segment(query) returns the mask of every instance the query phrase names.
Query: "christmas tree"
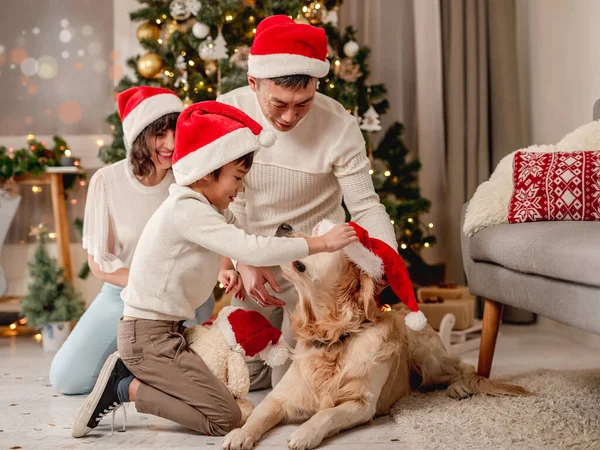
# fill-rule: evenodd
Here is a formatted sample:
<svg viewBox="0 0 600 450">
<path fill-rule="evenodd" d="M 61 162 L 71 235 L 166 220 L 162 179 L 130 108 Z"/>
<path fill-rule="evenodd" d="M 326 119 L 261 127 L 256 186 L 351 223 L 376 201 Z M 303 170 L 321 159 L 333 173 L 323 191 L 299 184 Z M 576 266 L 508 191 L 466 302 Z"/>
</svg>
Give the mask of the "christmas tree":
<svg viewBox="0 0 600 450">
<path fill-rule="evenodd" d="M 46 246 L 49 231 L 42 225 L 32 228 L 30 235 L 35 235 L 38 241 L 33 261 L 28 264 L 33 281 L 28 287 L 28 294 L 21 301 L 21 314 L 28 319 L 28 325 L 36 328 L 52 322 L 70 321 L 77 320 L 82 314 L 84 310 L 84 303 L 79 294 L 75 292 L 73 285 L 65 278 L 63 269 L 59 267 L 56 259 L 50 257 L 47 251 Z"/>
<path fill-rule="evenodd" d="M 135 78 L 124 77 L 116 87 L 119 92 L 134 86 L 153 85 L 166 87 L 177 92 L 186 105 L 199 101 L 215 99 L 219 94 L 247 84 L 246 72 L 249 49 L 258 23 L 265 17 L 275 14 L 286 14 L 299 23 L 307 23 L 324 28 L 328 37 L 330 72 L 319 84 L 319 91 L 337 100 L 354 116 L 364 132 L 368 154 L 372 164 L 371 172 L 376 190 L 387 210 L 397 234 L 400 252 L 412 269 L 427 267 L 420 256 L 421 250 L 435 244 L 435 237 L 429 232 L 434 224 L 423 224 L 418 217 L 430 209 L 430 201 L 421 197 L 417 184 L 417 174 L 420 168 L 419 160 L 408 160 L 409 152 L 402 139 L 404 129 L 401 123 L 393 123 L 375 148 L 372 142 L 374 133 L 381 130 L 380 115 L 387 111 L 389 104 L 385 98 L 386 90 L 383 84 L 369 84 L 369 48 L 358 44 L 355 31 L 351 26 L 342 31 L 338 27 L 338 11 L 341 0 L 313 1 L 289 0 L 138 0 L 143 6 L 130 14 L 131 20 L 141 22 L 136 34 L 147 53 L 130 59 L 127 64 L 135 71 Z M 122 127 L 117 112 L 108 117 L 114 139 L 112 143 L 101 148 L 99 156 L 106 164 L 125 158 Z"/>
</svg>

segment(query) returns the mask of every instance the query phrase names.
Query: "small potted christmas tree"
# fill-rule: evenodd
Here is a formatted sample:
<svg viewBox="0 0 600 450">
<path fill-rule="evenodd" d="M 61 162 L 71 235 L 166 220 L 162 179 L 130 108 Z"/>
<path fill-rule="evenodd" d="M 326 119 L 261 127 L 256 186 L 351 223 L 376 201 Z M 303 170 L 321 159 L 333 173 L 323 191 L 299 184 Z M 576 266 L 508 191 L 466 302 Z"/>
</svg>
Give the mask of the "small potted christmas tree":
<svg viewBox="0 0 600 450">
<path fill-rule="evenodd" d="M 70 281 L 65 278 L 63 269 L 59 267 L 56 259 L 49 256 L 46 246 L 49 231 L 41 224 L 36 227 L 32 227 L 30 234 L 37 237 L 37 246 L 33 260 L 28 263 L 32 282 L 28 287 L 28 294 L 21 300 L 21 314 L 28 319 L 28 325 L 35 328 L 41 328 L 42 332 L 44 350 L 50 352 L 57 351 L 66 339 L 71 329 L 71 321 L 78 320 L 84 310 L 84 303 L 80 295 L 76 293 Z"/>
</svg>

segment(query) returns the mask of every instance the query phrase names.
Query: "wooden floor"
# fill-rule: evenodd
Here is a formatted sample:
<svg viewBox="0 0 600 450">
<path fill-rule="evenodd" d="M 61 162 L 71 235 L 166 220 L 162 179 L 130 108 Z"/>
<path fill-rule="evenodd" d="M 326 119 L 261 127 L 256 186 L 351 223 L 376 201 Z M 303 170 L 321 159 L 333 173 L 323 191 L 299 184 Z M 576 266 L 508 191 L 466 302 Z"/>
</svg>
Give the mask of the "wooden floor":
<svg viewBox="0 0 600 450">
<path fill-rule="evenodd" d="M 127 432 L 110 434 L 110 421 L 105 419 L 93 434 L 82 440 L 71 439 L 70 430 L 74 419 L 83 401 L 83 397 L 57 396 L 48 382 L 48 371 L 52 355 L 44 353 L 41 348 L 31 337 L 0 337 L 0 449 L 20 448 L 25 449 L 117 449 L 200 448 L 213 449 L 220 448 L 221 438 L 200 436 L 162 419 L 137 413 L 133 405 L 128 406 Z M 600 368 L 599 348 L 595 344 L 578 342 L 540 326 L 505 326 L 501 328 L 492 374 L 516 374 L 535 369 Z M 418 430 L 399 429 L 388 416 L 376 420 L 369 425 L 350 430 L 326 441 L 321 448 L 328 449 L 412 449 L 410 442 L 417 442 Z M 282 426 L 274 429 L 261 441 L 258 448 L 270 449 L 287 447 L 287 439 L 295 426 Z M 250 399 L 256 404 L 263 398 L 266 392 L 251 393 Z M 476 363 L 477 352 L 471 352 L 463 356 L 469 363 Z M 118 411 L 116 423 L 118 427 L 123 422 L 122 412 Z"/>
</svg>

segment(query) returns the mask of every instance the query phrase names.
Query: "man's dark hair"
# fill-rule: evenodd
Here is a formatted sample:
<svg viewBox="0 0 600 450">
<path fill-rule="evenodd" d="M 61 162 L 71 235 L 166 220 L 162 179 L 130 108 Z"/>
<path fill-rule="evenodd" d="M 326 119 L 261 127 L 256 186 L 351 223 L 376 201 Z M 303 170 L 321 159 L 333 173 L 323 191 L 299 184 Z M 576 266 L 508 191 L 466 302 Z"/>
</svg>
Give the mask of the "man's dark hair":
<svg viewBox="0 0 600 450">
<path fill-rule="evenodd" d="M 170 131 L 175 132 L 177 119 L 180 113 L 169 113 L 156 120 L 146 127 L 137 137 L 133 142 L 130 154 L 130 161 L 134 175 L 141 178 L 147 178 L 152 176 L 156 173 L 156 169 L 151 159 L 152 154 L 156 151 L 156 140 Z"/>
<path fill-rule="evenodd" d="M 235 165 L 240 164 L 246 169 L 250 169 L 253 163 L 254 156 L 254 152 L 251 152 L 239 158 L 234 161 Z M 213 171 L 210 175 L 214 180 L 218 180 L 222 167 Z"/>
<path fill-rule="evenodd" d="M 275 85 L 280 86 L 286 88 L 290 88 L 294 90 L 301 88 L 305 89 L 310 83 L 313 77 L 309 75 L 289 75 L 287 76 L 275 77 L 270 79 Z"/>
</svg>

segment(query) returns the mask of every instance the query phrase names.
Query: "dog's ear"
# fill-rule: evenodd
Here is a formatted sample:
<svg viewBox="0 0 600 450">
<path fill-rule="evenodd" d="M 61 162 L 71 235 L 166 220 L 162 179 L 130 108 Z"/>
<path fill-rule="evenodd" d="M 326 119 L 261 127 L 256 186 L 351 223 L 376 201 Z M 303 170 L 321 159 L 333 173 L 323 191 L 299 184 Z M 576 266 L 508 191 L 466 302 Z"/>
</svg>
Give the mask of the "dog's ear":
<svg viewBox="0 0 600 450">
<path fill-rule="evenodd" d="M 343 304 L 342 307 L 347 307 L 351 309 L 354 317 L 359 318 L 361 322 L 365 319 L 369 321 L 374 320 L 377 310 L 377 306 L 374 299 L 375 293 L 375 285 L 371 277 L 358 268 L 354 263 L 348 261 L 345 267 L 340 284 L 340 295 L 338 297 Z"/>
</svg>

